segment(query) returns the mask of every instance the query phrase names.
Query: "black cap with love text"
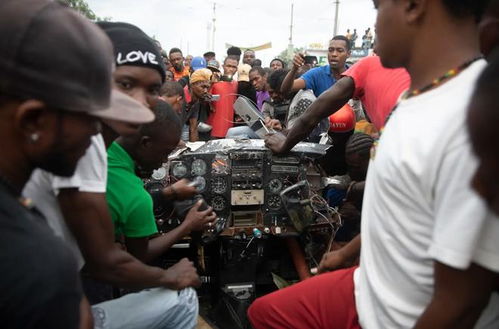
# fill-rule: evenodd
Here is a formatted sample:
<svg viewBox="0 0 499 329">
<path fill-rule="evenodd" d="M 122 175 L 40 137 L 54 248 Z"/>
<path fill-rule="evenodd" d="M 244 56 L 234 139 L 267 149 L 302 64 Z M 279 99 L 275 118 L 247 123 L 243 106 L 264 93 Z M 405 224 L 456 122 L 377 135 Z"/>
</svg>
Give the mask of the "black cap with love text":
<svg viewBox="0 0 499 329">
<path fill-rule="evenodd" d="M 152 68 L 158 71 L 163 81 L 165 80 L 165 68 L 160 51 L 155 42 L 140 29 L 133 25 L 127 23 L 117 22 L 99 22 L 98 24 L 104 31 L 112 41 L 114 48 L 116 64 L 118 66 L 122 65 L 141 66 Z"/>
</svg>

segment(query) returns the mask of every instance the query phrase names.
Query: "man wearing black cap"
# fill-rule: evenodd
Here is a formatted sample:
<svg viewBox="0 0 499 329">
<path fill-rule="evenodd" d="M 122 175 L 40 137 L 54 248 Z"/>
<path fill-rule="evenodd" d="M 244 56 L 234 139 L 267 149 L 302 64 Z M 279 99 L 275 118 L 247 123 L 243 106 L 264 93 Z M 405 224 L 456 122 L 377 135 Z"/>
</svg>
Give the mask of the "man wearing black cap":
<svg viewBox="0 0 499 329">
<path fill-rule="evenodd" d="M 0 162 L 0 261 L 2 274 L 0 278 L 0 320 L 2 328 L 92 328 L 91 320 L 80 316 L 80 304 L 84 305 L 75 260 L 67 246 L 53 235 L 41 214 L 34 209 L 30 201 L 21 197 L 21 192 L 33 169 L 40 168 L 61 176 L 72 176 L 78 162 L 90 144 L 90 137 L 98 132 L 97 120 L 87 114 L 102 112 L 109 105 L 112 62 L 112 45 L 101 31 L 85 19 L 54 1 L 42 0 L 5 0 L 0 3 L 0 136 L 3 152 Z"/>
<path fill-rule="evenodd" d="M 135 26 L 124 23 L 99 23 L 112 40 L 115 50 L 115 61 L 117 68 L 113 74 L 114 88 L 127 94 L 136 100 L 134 107 L 128 109 L 122 105 L 113 113 L 102 113 L 103 136 L 95 136 L 89 149 L 79 163 L 75 174 L 70 178 L 56 177 L 45 172 L 36 172 L 23 192 L 39 202 L 42 212 L 57 220 L 48 222 L 56 233 L 69 243 L 78 260 L 79 269 L 86 262 L 85 277 L 89 276 L 117 286 L 138 289 L 156 287 L 167 287 L 173 289 L 180 289 L 197 284 L 198 278 L 196 271 L 190 262 L 184 260 L 166 271 L 159 268 L 147 266 L 114 244 L 113 224 L 109 212 L 105 196 L 107 175 L 107 160 L 106 149 L 118 135 L 129 135 L 137 133 L 138 124 L 152 121 L 154 116 L 150 110 L 143 107 L 152 107 L 156 102 L 158 92 L 165 75 L 159 51 L 151 39 Z M 126 296 L 93 306 L 95 328 L 154 328 L 151 323 L 162 323 L 172 318 L 166 306 L 177 307 L 177 313 L 183 315 L 189 321 L 195 321 L 197 310 L 192 305 L 197 303 L 194 291 L 188 291 L 188 295 L 193 297 L 192 301 L 175 297 L 173 291 L 163 289 L 159 291 L 144 292 Z M 136 310 L 138 304 L 143 304 L 149 311 L 145 321 Z M 112 296 L 97 296 L 105 299 L 97 299 L 93 293 L 91 301 L 102 301 Z M 179 284 L 178 278 L 182 276 L 189 279 Z M 185 189 L 185 182 L 181 182 L 179 190 Z"/>
</svg>

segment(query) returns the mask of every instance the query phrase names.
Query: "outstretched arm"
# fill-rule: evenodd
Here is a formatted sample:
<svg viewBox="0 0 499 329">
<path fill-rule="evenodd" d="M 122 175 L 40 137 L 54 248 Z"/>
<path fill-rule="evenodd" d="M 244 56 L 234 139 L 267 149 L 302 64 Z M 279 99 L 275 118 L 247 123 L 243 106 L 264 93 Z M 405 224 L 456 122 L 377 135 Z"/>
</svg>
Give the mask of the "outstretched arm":
<svg viewBox="0 0 499 329">
<path fill-rule="evenodd" d="M 299 68 L 304 65 L 304 61 L 303 54 L 298 54 L 295 55 L 293 62 L 293 68 L 288 73 L 282 83 L 281 88 L 281 93 L 285 95 L 289 95 L 293 92 L 306 88 L 306 82 L 302 79 L 295 79 L 296 74 Z"/>
<path fill-rule="evenodd" d="M 344 106 L 353 95 L 355 90 L 355 85 L 353 79 L 349 77 L 344 77 L 336 83 L 319 97 L 307 110 L 303 115 L 298 118 L 293 127 L 288 133 L 287 138 L 283 138 L 280 134 L 269 135 L 265 140 L 266 145 L 275 153 L 286 153 L 295 145 L 299 142 L 305 139 L 321 120 L 336 112 Z"/>
</svg>

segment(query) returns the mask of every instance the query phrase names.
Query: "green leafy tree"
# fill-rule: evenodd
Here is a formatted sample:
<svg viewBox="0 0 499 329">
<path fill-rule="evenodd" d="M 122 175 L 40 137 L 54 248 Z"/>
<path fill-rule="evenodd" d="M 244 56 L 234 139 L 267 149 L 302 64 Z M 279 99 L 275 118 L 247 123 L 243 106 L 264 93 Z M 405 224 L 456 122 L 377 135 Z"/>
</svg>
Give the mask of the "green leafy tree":
<svg viewBox="0 0 499 329">
<path fill-rule="evenodd" d="M 278 58 L 286 62 L 287 63 L 292 63 L 293 59 L 295 54 L 299 52 L 303 52 L 304 50 L 304 48 L 294 48 L 291 54 L 290 55 L 288 49 L 283 50 L 277 57 Z"/>
<path fill-rule="evenodd" d="M 57 0 L 60 2 L 67 5 L 72 8 L 74 9 L 89 19 L 95 21 L 108 21 L 112 19 L 110 17 L 106 17 L 102 18 L 97 16 L 89 6 L 85 0 Z"/>
</svg>

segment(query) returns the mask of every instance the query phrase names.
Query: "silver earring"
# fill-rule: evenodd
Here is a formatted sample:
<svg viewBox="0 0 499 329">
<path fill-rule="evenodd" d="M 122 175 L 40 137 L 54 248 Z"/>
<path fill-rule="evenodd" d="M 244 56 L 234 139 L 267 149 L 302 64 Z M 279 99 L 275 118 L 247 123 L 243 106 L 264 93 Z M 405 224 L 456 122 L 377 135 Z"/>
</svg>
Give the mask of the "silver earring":
<svg viewBox="0 0 499 329">
<path fill-rule="evenodd" d="M 32 143 L 36 143 L 39 139 L 39 135 L 38 133 L 34 133 L 30 135 L 30 140 Z"/>
</svg>

